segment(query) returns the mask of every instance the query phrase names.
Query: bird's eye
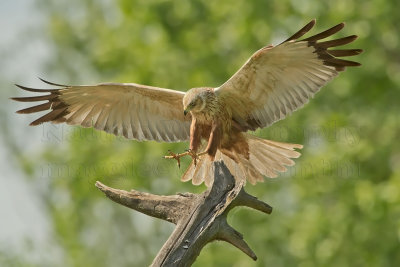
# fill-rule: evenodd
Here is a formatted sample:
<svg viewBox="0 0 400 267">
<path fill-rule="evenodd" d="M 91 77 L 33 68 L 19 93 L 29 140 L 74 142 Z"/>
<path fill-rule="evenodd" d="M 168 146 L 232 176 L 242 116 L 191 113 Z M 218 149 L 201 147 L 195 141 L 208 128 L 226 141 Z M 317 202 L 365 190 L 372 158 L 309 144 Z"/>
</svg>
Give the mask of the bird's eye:
<svg viewBox="0 0 400 267">
<path fill-rule="evenodd" d="M 192 102 L 188 105 L 192 107 L 196 104 L 193 102 Z"/>
</svg>

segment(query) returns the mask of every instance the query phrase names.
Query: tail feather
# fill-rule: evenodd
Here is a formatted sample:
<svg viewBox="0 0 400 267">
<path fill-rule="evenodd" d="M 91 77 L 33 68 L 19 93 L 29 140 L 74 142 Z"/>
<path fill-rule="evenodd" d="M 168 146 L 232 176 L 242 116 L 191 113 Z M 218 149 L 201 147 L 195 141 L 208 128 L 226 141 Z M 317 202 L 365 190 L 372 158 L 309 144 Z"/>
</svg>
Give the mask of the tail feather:
<svg viewBox="0 0 400 267">
<path fill-rule="evenodd" d="M 209 161 L 205 161 L 204 165 L 205 167 L 204 178 L 204 182 L 207 187 L 211 187 L 211 184 L 212 186 L 214 176 L 213 175 L 214 172 L 213 167 L 215 165 L 213 165 L 211 160 L 207 160 Z M 209 158 L 208 156 L 207 158 Z"/>
<path fill-rule="evenodd" d="M 249 160 L 241 156 L 239 166 L 240 166 L 244 174 L 244 176 L 240 176 L 240 179 L 247 179 L 251 184 L 255 184 L 258 182 L 263 182 L 263 178 L 261 173 L 257 170 Z"/>
<path fill-rule="evenodd" d="M 198 164 L 195 169 L 192 179 L 192 183 L 195 185 L 200 185 L 204 180 L 204 175 L 203 177 L 204 172 L 205 160 L 201 160 L 203 161 L 198 162 Z"/>
<path fill-rule="evenodd" d="M 302 154 L 294 149 L 300 149 L 304 146 L 296 144 L 285 143 L 262 139 L 249 134 L 246 135 L 249 146 L 249 159 L 235 152 L 231 152 L 237 160 L 236 162 L 229 156 L 218 150 L 215 156 L 215 160 L 223 160 L 225 164 L 235 178 L 239 180 L 246 180 L 255 185 L 258 182 L 263 182 L 263 176 L 274 178 L 278 176 L 278 172 L 283 172 L 287 171 L 286 166 L 292 166 L 296 163 L 290 158 L 297 158 Z M 189 181 L 191 178 L 194 185 L 198 185 L 204 182 L 207 187 L 211 187 L 213 180 L 213 174 L 214 172 L 211 158 L 207 156 L 203 156 L 198 160 L 196 168 L 192 162 L 181 179 L 183 181 Z"/>
<path fill-rule="evenodd" d="M 257 145 L 257 147 L 253 147 L 253 151 L 258 151 L 260 155 L 260 159 L 263 159 L 268 161 L 271 162 L 271 167 L 272 167 L 276 170 L 278 170 L 282 168 L 283 164 L 286 165 L 293 165 L 294 162 L 286 156 L 272 149 L 267 145 L 263 146 Z"/>
<path fill-rule="evenodd" d="M 192 184 L 196 185 L 200 185 L 203 181 L 207 187 L 211 187 L 213 180 L 213 172 L 214 174 L 213 165 L 211 160 L 209 156 L 204 156 L 200 158 L 199 158 L 195 167 L 194 165 L 193 160 L 185 172 L 181 179 L 181 180 L 185 182 L 191 180 L 192 180 Z M 203 144 L 200 149 L 201 152 L 205 147 L 205 144 Z"/>
<path fill-rule="evenodd" d="M 259 159 L 262 159 L 271 163 L 270 166 L 277 170 L 278 170 L 284 165 L 290 166 L 294 165 L 294 161 L 292 160 L 287 156 L 272 149 L 267 145 L 263 146 L 259 144 L 255 148 L 254 146 L 253 151 L 258 151 L 260 155 Z"/>
<path fill-rule="evenodd" d="M 277 174 L 275 173 L 271 163 L 267 160 L 262 161 L 263 157 L 264 157 L 262 153 L 261 152 L 256 150 L 254 153 L 254 157 L 252 157 L 253 161 L 252 162 L 254 167 L 261 173 L 271 178 L 273 178 L 277 177 Z"/>
<path fill-rule="evenodd" d="M 268 146 L 268 150 L 273 151 L 289 158 L 297 158 L 302 154 L 297 151 L 294 150 L 294 148 L 302 149 L 303 147 L 302 145 L 296 144 L 285 143 L 272 141 L 271 140 L 267 140 L 255 137 L 256 136 L 251 136 L 250 140 L 258 140 L 255 142 L 259 143 L 260 142 L 265 144 Z"/>
</svg>

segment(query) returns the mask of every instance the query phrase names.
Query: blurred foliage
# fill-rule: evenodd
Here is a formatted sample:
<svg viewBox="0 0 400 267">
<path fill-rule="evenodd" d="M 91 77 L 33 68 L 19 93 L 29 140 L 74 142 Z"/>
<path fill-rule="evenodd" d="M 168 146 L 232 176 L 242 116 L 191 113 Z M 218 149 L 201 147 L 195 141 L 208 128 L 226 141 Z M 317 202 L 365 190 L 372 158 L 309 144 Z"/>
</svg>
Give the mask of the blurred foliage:
<svg viewBox="0 0 400 267">
<path fill-rule="evenodd" d="M 361 37 L 349 47 L 365 49 L 365 53 L 355 58 L 364 66 L 347 70 L 327 86 L 302 110 L 264 130 L 258 131 L 258 135 L 275 140 L 304 144 L 303 154 L 295 166 L 279 178 L 254 186 L 248 185 L 246 190 L 275 207 L 270 216 L 243 209 L 233 210 L 229 222 L 242 233 L 259 258 L 256 263 L 230 245 L 216 242 L 206 246 L 194 266 L 398 266 L 400 262 L 400 128 L 399 110 L 400 88 L 399 18 L 400 2 L 393 0 L 279 1 L 245 0 L 231 1 L 101 0 L 60 1 L 36 0 L 47 20 L 48 34 L 52 38 L 55 57 L 48 65 L 48 77 L 60 83 L 132 82 L 182 90 L 200 86 L 218 86 L 228 79 L 254 51 L 266 45 L 282 41 L 313 18 L 317 18 L 316 33 L 345 20 L 347 26 L 339 36 L 356 34 Z M 160 194 L 190 191 L 201 192 L 205 186 L 197 187 L 178 181 L 182 173 L 173 162 L 160 159 L 168 149 L 183 151 L 188 144 L 161 144 L 154 142 L 141 143 L 114 137 L 88 129 L 73 128 L 65 125 L 46 125 L 43 134 L 48 148 L 33 160 L 20 160 L 32 179 L 45 180 L 49 183 L 42 195 L 53 223 L 54 238 L 63 251 L 60 266 L 144 266 L 149 264 L 173 229 L 172 225 L 131 211 L 108 200 L 93 186 L 96 179 L 116 188 L 140 190 Z"/>
</svg>

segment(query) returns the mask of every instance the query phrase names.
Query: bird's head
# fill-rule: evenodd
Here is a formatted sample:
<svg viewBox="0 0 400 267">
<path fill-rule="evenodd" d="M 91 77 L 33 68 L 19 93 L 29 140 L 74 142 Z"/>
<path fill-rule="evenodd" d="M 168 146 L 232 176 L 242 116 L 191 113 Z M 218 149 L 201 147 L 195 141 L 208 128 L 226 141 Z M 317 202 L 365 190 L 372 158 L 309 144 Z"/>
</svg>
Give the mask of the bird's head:
<svg viewBox="0 0 400 267">
<path fill-rule="evenodd" d="M 191 88 L 185 95 L 183 99 L 184 115 L 185 115 L 189 112 L 198 113 L 203 111 L 207 106 L 209 95 L 212 91 L 211 92 L 212 88 Z"/>
</svg>

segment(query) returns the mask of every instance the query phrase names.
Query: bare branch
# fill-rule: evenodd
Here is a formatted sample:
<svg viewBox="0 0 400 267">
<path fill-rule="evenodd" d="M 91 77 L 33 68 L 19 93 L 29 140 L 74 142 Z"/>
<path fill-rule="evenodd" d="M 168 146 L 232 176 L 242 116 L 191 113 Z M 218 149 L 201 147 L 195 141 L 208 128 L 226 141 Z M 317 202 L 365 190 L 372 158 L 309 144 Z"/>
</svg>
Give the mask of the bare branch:
<svg viewBox="0 0 400 267">
<path fill-rule="evenodd" d="M 214 162 L 214 182 L 211 188 L 201 194 L 181 193 L 169 196 L 160 196 L 133 190 L 129 192 L 108 187 L 97 181 L 96 186 L 108 197 L 115 202 L 136 210 L 145 214 L 175 223 L 177 226 L 169 238 L 163 246 L 154 260 L 151 266 L 190 266 L 195 260 L 204 246 L 208 243 L 217 240 L 223 240 L 228 242 L 235 246 L 245 253 L 255 261 L 257 257 L 244 240 L 242 235 L 229 225 L 226 220 L 228 214 L 231 209 L 237 206 L 245 206 L 270 214 L 272 209 L 269 205 L 246 193 L 243 188 L 244 183 L 235 180 L 223 162 Z"/>
<path fill-rule="evenodd" d="M 94 184 L 109 198 L 115 202 L 138 211 L 147 215 L 168 221 L 177 224 L 180 218 L 186 215 L 185 211 L 189 211 L 196 195 L 192 194 L 165 196 L 161 196 L 134 190 L 128 192 L 124 190 L 115 189 L 107 186 L 98 181 Z"/>
<path fill-rule="evenodd" d="M 251 195 L 244 191 L 244 189 L 242 188 L 237 198 L 233 201 L 232 205 L 235 206 L 247 206 L 247 207 L 255 209 L 265 213 L 270 214 L 272 211 L 272 207 L 270 206 L 266 203 L 257 199 L 257 198 Z"/>
<path fill-rule="evenodd" d="M 220 226 L 220 230 L 217 235 L 217 240 L 223 240 L 230 243 L 241 250 L 243 252 L 253 259 L 253 260 L 257 260 L 257 256 L 255 254 L 248 245 L 243 239 L 243 235 L 231 227 L 225 220 L 220 221 L 222 222 Z"/>
</svg>

